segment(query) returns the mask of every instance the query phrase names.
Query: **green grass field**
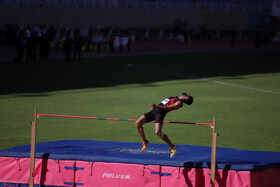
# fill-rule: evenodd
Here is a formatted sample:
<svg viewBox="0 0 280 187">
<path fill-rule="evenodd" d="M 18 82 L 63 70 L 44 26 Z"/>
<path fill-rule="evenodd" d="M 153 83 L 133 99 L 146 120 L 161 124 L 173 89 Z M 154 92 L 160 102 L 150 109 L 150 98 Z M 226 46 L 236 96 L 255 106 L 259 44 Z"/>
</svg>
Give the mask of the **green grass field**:
<svg viewBox="0 0 280 187">
<path fill-rule="evenodd" d="M 30 143 L 31 122 L 34 117 L 34 107 L 38 107 L 39 113 L 45 113 L 86 116 L 136 119 L 142 114 L 150 110 L 149 103 L 158 103 L 167 97 L 179 95 L 184 91 L 194 96 L 194 103 L 190 106 L 185 105 L 182 109 L 169 113 L 165 119 L 171 121 L 206 122 L 212 122 L 213 117 L 217 117 L 218 146 L 252 150 L 280 151 L 280 68 L 276 61 L 280 58 L 279 52 L 213 52 L 211 53 L 189 53 L 181 54 L 105 57 L 98 57 L 69 62 L 62 60 L 55 60 L 38 64 L 11 65 L 11 63 L 1 63 L 0 68 L 1 79 L 0 98 L 0 149 L 7 148 Z M 38 121 L 37 142 L 42 142 L 69 139 L 79 139 L 134 142 L 141 142 L 134 123 L 130 122 L 46 117 L 40 117 Z M 211 128 L 207 126 L 200 126 L 176 124 L 165 124 L 162 131 L 167 134 L 174 144 L 183 144 L 211 146 Z M 151 143 L 164 143 L 154 134 L 154 125 L 150 123 L 145 125 L 145 132 Z"/>
</svg>

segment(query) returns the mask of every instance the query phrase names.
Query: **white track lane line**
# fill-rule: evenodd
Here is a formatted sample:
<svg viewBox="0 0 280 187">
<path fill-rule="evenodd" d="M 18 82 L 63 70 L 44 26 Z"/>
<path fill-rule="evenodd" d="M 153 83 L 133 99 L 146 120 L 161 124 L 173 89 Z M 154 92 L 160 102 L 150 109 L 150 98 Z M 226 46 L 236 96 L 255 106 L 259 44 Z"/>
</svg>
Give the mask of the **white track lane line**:
<svg viewBox="0 0 280 187">
<path fill-rule="evenodd" d="M 256 88 L 247 86 L 243 86 L 241 85 L 228 83 L 220 81 L 207 79 L 208 78 L 203 78 L 191 76 L 188 76 L 188 77 L 196 79 L 198 79 L 209 82 L 213 82 L 219 84 L 235 87 L 241 88 L 248 89 L 261 92 L 267 93 L 271 94 L 280 95 L 280 92 L 274 91 L 263 89 Z"/>
<path fill-rule="evenodd" d="M 212 82 L 218 84 L 230 86 L 239 88 L 248 89 L 260 92 L 272 94 L 276 95 L 280 95 L 280 92 L 274 91 L 263 89 L 256 88 L 247 86 L 244 86 L 236 84 L 227 83 L 222 81 L 212 80 L 205 78 L 203 78 L 195 76 L 187 76 L 183 74 L 174 72 L 167 71 L 165 70 L 155 69 L 147 67 L 131 65 L 130 67 L 141 69 L 147 70 L 150 71 L 156 71 L 161 73 L 166 74 L 183 78 L 183 77 L 188 78 L 197 79 L 202 80 L 208 82 Z"/>
</svg>

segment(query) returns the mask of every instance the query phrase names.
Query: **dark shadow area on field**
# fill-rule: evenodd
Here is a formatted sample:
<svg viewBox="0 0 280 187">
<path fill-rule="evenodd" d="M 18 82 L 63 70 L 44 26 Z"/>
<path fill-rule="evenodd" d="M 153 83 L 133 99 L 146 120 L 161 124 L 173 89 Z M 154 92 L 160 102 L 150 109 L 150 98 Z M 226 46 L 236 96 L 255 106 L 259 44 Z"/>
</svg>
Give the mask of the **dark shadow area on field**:
<svg viewBox="0 0 280 187">
<path fill-rule="evenodd" d="M 21 97 L 40 97 L 49 96 L 49 94 L 21 94 L 17 96 Z"/>
<path fill-rule="evenodd" d="M 238 80 L 247 79 L 243 77 L 238 76 L 240 77 L 226 77 L 222 79 L 229 80 Z"/>
<path fill-rule="evenodd" d="M 205 78 L 222 76 L 226 76 L 226 79 L 246 79 L 241 75 L 280 72 L 280 67 L 275 63 L 280 57 L 280 52 L 267 51 L 259 52 L 215 52 L 154 55 L 102 57 L 98 57 L 68 62 L 61 60 L 53 60 L 48 62 L 35 64 L 24 64 L 16 65 L 9 63 L 0 63 L 0 69 L 1 83 L 0 94 L 21 94 L 22 97 L 47 96 L 46 92 L 65 90 L 93 88 L 112 87 L 117 85 L 134 84 L 139 84 L 139 86 L 150 87 L 156 86 L 153 82 L 176 80 L 195 79 L 196 77 Z"/>
</svg>

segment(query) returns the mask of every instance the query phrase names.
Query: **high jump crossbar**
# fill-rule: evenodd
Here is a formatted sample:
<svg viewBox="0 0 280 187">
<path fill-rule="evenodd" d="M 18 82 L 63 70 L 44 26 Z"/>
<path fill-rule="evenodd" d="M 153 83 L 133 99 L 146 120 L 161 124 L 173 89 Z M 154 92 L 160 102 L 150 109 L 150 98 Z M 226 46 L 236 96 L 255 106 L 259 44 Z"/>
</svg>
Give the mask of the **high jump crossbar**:
<svg viewBox="0 0 280 187">
<path fill-rule="evenodd" d="M 113 118 L 96 117 L 77 116 L 67 115 L 48 114 L 37 113 L 37 117 L 42 116 L 56 117 L 73 118 L 88 119 L 105 120 L 123 121 L 128 121 L 135 122 L 138 120 L 134 119 L 129 119 Z M 183 122 L 167 121 L 163 121 L 163 123 L 167 123 L 182 124 L 187 124 L 200 125 L 204 125 L 213 126 L 213 123 L 203 123 L 187 122 Z M 154 122 L 156 121 L 151 121 Z"/>
<path fill-rule="evenodd" d="M 31 141 L 30 162 L 30 176 L 29 185 L 30 187 L 34 187 L 34 175 L 35 163 L 36 143 L 37 119 L 41 116 L 57 117 L 72 118 L 89 119 L 104 120 L 125 121 L 130 121 L 134 122 L 138 120 L 134 119 L 130 119 L 112 118 L 95 117 L 77 116 L 65 115 L 47 114 L 39 113 L 37 112 L 37 108 L 35 107 L 34 117 L 34 121 L 32 122 L 31 123 Z M 210 181 L 211 187 L 215 187 L 215 181 L 216 161 L 217 142 L 217 138 L 218 134 L 216 131 L 216 118 L 214 117 L 213 119 L 213 123 L 205 123 L 185 122 L 165 121 L 163 123 L 185 124 L 200 125 L 202 125 L 211 126 L 213 130 L 212 131 L 212 143 L 211 162 L 211 173 L 209 173 L 210 177 Z"/>
</svg>

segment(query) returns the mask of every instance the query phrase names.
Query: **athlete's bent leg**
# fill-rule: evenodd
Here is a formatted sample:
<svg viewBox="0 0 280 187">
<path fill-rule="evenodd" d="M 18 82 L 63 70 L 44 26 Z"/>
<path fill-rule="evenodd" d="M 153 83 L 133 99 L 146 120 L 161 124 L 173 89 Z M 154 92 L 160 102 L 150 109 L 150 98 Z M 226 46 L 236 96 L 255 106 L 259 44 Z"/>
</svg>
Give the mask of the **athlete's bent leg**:
<svg viewBox="0 0 280 187">
<path fill-rule="evenodd" d="M 145 135 L 143 127 L 143 126 L 146 122 L 147 124 L 145 116 L 143 115 L 141 116 L 140 116 L 138 120 L 135 122 L 137 123 L 135 123 L 139 134 L 142 140 L 142 143 L 145 144 L 146 144 L 147 141 Z"/>
<path fill-rule="evenodd" d="M 156 135 L 157 135 L 164 141 L 169 145 L 169 146 L 171 150 L 174 146 L 169 139 L 167 135 L 161 132 L 162 126 L 162 124 L 158 123 L 156 123 L 155 126 L 155 131 Z"/>
</svg>

